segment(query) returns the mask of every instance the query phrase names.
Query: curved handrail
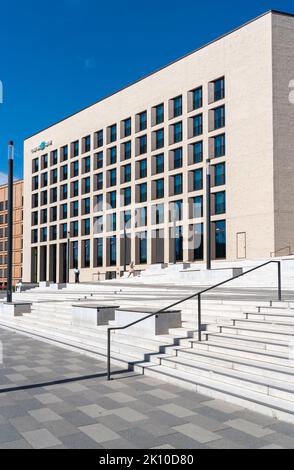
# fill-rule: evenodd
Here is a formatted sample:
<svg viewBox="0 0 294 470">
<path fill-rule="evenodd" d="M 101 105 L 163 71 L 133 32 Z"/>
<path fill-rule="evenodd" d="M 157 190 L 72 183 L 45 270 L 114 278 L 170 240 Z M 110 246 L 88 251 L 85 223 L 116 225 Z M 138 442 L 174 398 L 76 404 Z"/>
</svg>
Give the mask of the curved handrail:
<svg viewBox="0 0 294 470">
<path fill-rule="evenodd" d="M 240 274 L 236 276 L 221 282 L 217 284 L 178 301 L 147 316 L 126 325 L 118 327 L 111 327 L 108 329 L 107 348 L 107 374 L 108 382 L 111 378 L 111 331 L 123 330 L 127 329 L 152 317 L 157 316 L 179 305 L 196 297 L 198 297 L 198 338 L 201 343 L 201 332 L 202 328 L 201 319 L 201 296 L 206 293 L 217 288 L 222 286 L 230 282 L 262 268 L 268 265 L 273 263 L 278 265 L 278 300 L 281 301 L 282 299 L 281 272 L 281 261 L 272 260 L 265 263 Z"/>
</svg>

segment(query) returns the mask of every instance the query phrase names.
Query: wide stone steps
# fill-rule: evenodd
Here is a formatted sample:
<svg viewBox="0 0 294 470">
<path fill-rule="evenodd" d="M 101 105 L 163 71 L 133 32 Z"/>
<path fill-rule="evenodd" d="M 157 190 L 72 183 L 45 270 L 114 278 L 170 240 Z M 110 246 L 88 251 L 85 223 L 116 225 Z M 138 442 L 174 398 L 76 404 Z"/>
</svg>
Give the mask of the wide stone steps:
<svg viewBox="0 0 294 470">
<path fill-rule="evenodd" d="M 216 334 L 212 333 L 202 333 L 209 341 L 213 341 L 215 343 L 228 345 L 232 347 L 236 346 L 241 347 L 249 347 L 255 350 L 259 351 L 259 350 L 263 351 L 264 350 L 272 352 L 282 352 L 288 354 L 289 352 L 289 343 L 284 341 L 278 340 L 271 340 L 259 337 L 252 334 L 252 330 L 250 330 L 250 336 L 245 335 L 245 336 L 233 334 L 234 332 L 230 329 L 229 333 L 224 333 L 226 332 Z"/>
<path fill-rule="evenodd" d="M 264 312 L 256 313 L 245 313 L 245 317 L 249 320 L 257 321 L 259 320 L 271 322 L 294 322 L 294 312 L 292 313 L 291 314 L 289 310 L 284 311 L 286 312 L 280 313 L 262 313 Z"/>
<path fill-rule="evenodd" d="M 188 389 L 215 399 L 220 399 L 244 407 L 271 417 L 285 421 L 294 424 L 294 402 L 284 399 L 279 398 L 235 385 L 224 381 L 216 381 L 214 377 L 207 377 L 161 365 L 155 365 L 148 363 L 136 365 L 134 369 L 137 373 L 142 373 L 146 376 L 152 377 Z"/>
<path fill-rule="evenodd" d="M 275 331 L 270 329 L 263 328 L 265 329 L 256 329 L 253 325 L 248 327 L 242 326 L 228 326 L 218 326 L 217 327 L 221 333 L 226 334 L 246 337 L 246 336 L 250 337 L 254 336 L 256 338 L 261 338 L 269 340 L 280 340 L 285 342 L 289 342 L 293 341 L 293 334 L 284 332 L 284 330 L 279 331 L 279 330 Z"/>
</svg>

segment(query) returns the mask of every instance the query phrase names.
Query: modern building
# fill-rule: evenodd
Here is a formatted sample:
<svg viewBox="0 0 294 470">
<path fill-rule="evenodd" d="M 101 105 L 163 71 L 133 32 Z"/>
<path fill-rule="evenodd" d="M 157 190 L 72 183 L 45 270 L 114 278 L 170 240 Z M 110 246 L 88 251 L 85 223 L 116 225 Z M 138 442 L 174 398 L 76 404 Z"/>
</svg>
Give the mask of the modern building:
<svg viewBox="0 0 294 470">
<path fill-rule="evenodd" d="M 212 181 L 211 202 L 212 253 L 214 259 L 236 260 L 265 258 L 294 243 L 294 105 L 291 98 L 291 82 L 294 78 L 294 15 L 271 11 L 148 76 L 36 134 L 25 140 L 24 207 L 24 281 L 66 282 L 67 276 L 67 259 L 70 259 L 70 280 L 75 266 L 81 268 L 81 281 L 90 281 L 114 276 L 133 260 L 139 270 L 151 264 L 179 261 L 201 262 L 206 258 L 206 171 L 210 160 Z"/>
<path fill-rule="evenodd" d="M 15 285 L 18 281 L 22 279 L 23 246 L 23 181 L 18 181 L 14 183 L 13 193 L 14 195 L 14 210 L 13 217 L 14 221 L 13 230 L 13 269 L 12 273 L 13 279 L 13 285 Z M 8 184 L 0 186 L 0 289 L 6 289 L 7 285 L 7 225 L 8 193 Z"/>
</svg>

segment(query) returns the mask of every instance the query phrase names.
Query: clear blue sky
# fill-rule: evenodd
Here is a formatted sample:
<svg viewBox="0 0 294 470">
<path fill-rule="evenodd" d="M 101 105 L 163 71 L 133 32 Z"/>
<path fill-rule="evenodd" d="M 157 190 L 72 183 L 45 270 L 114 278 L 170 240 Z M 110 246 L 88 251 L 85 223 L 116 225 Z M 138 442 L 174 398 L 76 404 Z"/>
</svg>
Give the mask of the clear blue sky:
<svg viewBox="0 0 294 470">
<path fill-rule="evenodd" d="M 98 0 L 55 0 L 42 2 L 35 0 L 7 0 L 1 3 L 0 52 L 0 76 L 4 89 L 4 103 L 0 105 L 0 183 L 6 170 L 7 140 L 14 139 L 16 146 L 16 177 L 22 177 L 23 142 L 24 138 L 128 84 L 270 9 L 284 10 L 294 14 L 293 1 L 235 1 L 156 0 L 141 1 L 133 0 L 103 2 Z"/>
</svg>

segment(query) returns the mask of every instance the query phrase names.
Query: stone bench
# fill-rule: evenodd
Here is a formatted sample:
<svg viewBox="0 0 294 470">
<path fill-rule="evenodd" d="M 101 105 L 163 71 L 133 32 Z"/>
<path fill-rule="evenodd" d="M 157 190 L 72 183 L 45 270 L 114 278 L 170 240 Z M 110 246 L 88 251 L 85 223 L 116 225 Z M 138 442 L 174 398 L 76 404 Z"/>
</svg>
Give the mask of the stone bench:
<svg viewBox="0 0 294 470">
<path fill-rule="evenodd" d="M 112 322 L 115 318 L 115 312 L 120 306 L 104 306 L 97 304 L 87 304 L 81 305 L 72 305 L 72 324 L 76 326 L 87 327 L 91 328 L 104 325 L 108 325 L 111 320 Z"/>
<path fill-rule="evenodd" d="M 169 310 L 165 312 L 151 317 L 137 324 L 122 331 L 132 335 L 143 336 L 149 336 L 164 335 L 169 333 L 169 329 L 174 328 L 179 328 L 182 326 L 181 315 L 181 310 Z M 120 308 L 116 310 L 115 315 L 116 326 L 121 327 L 148 316 L 158 311 L 160 309 L 137 308 L 139 309 L 125 308 Z"/>
<path fill-rule="evenodd" d="M 31 311 L 31 306 L 32 304 L 28 302 L 16 302 L 10 303 L 4 302 L 0 304 L 0 315 L 8 317 L 17 317 L 21 316 L 25 313 L 30 313 Z"/>
</svg>

